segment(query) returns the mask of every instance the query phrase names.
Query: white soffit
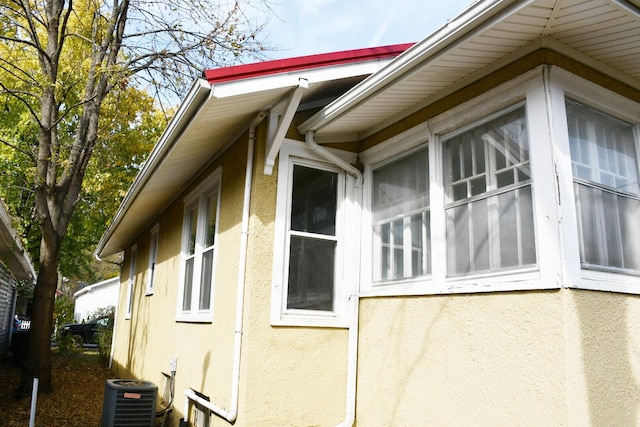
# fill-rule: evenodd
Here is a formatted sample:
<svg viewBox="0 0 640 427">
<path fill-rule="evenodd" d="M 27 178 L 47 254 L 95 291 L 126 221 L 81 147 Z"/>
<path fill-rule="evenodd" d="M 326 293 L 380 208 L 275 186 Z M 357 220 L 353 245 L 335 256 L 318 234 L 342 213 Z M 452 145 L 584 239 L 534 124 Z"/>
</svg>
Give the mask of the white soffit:
<svg viewBox="0 0 640 427">
<path fill-rule="evenodd" d="M 406 51 L 381 71 L 367 79 L 298 127 L 301 132 L 316 131 L 316 139 L 322 142 L 335 141 L 346 135 L 356 135 L 360 139 L 375 133 L 397 120 L 473 81 L 537 47 L 548 46 L 607 73 L 633 87 L 640 88 L 640 11 L 637 2 L 606 0 L 553 0 L 501 1 L 492 0 L 476 2 L 465 12 L 428 38 Z"/>
<path fill-rule="evenodd" d="M 101 258 L 121 251 L 173 201 L 196 175 L 200 171 L 225 149 L 247 128 L 249 123 L 259 112 L 269 110 L 298 85 L 301 77 L 309 82 L 309 88 L 305 93 L 304 98 L 312 98 L 336 80 L 368 75 L 382 68 L 391 59 L 376 59 L 355 63 L 343 64 L 226 82 L 210 85 L 204 80 L 197 81 L 162 136 L 125 197 L 115 217 L 99 243 L 95 253 Z M 244 164 L 237 166 L 244 168 Z"/>
</svg>

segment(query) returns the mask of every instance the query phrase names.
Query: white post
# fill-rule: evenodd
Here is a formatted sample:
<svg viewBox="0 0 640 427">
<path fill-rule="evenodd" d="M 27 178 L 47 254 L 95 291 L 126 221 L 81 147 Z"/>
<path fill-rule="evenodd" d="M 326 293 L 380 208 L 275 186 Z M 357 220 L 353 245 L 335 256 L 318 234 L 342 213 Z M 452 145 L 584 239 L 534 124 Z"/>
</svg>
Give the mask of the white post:
<svg viewBox="0 0 640 427">
<path fill-rule="evenodd" d="M 33 386 L 31 402 L 30 418 L 29 427 L 34 427 L 35 417 L 37 399 L 38 389 L 38 385 L 39 379 L 34 377 L 33 382 Z"/>
</svg>

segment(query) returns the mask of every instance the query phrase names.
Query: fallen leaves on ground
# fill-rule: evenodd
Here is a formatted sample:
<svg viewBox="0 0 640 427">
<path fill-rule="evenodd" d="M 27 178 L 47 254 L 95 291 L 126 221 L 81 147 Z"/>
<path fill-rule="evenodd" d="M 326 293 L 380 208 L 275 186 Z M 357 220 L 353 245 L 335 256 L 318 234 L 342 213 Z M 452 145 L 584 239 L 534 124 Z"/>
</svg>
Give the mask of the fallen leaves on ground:
<svg viewBox="0 0 640 427">
<path fill-rule="evenodd" d="M 77 427 L 96 426 L 100 425 L 105 384 L 107 379 L 111 377 L 110 373 L 96 351 L 87 351 L 76 355 L 66 355 L 55 353 L 52 356 L 53 393 L 38 395 L 35 423 L 35 427 Z M 0 363 L 0 427 L 23 427 L 29 425 L 31 398 L 29 397 L 18 400 L 14 398 L 20 379 L 20 368 L 10 362 Z"/>
</svg>

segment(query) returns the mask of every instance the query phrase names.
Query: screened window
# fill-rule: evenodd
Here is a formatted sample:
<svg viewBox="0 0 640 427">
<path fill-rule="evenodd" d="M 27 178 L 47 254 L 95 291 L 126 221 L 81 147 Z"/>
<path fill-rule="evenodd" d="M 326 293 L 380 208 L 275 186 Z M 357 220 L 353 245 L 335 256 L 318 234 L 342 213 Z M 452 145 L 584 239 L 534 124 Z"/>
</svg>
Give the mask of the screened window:
<svg viewBox="0 0 640 427">
<path fill-rule="evenodd" d="M 581 264 L 586 267 L 640 271 L 640 187 L 638 181 L 638 163 L 632 126 L 619 120 L 567 99 L 566 105 L 569 136 L 579 237 Z"/>
<path fill-rule="evenodd" d="M 159 232 L 159 224 L 153 227 L 151 233 L 149 251 L 149 259 L 147 277 L 147 283 L 146 294 L 148 295 L 153 294 L 155 282 L 156 269 L 157 257 L 158 246 Z"/>
<path fill-rule="evenodd" d="M 493 271 L 536 264 L 536 259 L 531 182 L 529 163 L 529 145 L 525 109 L 521 107 L 496 119 L 444 140 L 445 204 L 447 251 L 447 275 L 456 275 Z"/>
<path fill-rule="evenodd" d="M 128 293 L 127 291 L 127 308 L 125 316 L 126 320 L 131 318 L 134 291 L 135 277 L 136 265 L 137 251 L 137 247 L 134 245 L 131 249 L 130 255 L 129 266 Z"/>
<path fill-rule="evenodd" d="M 185 200 L 185 208 L 183 232 L 183 282 L 180 304 L 181 315 L 188 320 L 210 320 L 213 292 L 213 282 L 215 266 L 216 242 L 218 223 L 219 197 L 219 173 L 215 173 L 208 179 Z"/>
<path fill-rule="evenodd" d="M 378 168 L 373 171 L 373 223 L 374 245 L 374 282 L 420 277 L 431 273 L 430 238 L 429 183 L 428 150 L 424 148 L 416 152 Z"/>
<path fill-rule="evenodd" d="M 286 304 L 288 310 L 294 309 L 332 311 L 334 307 L 335 263 L 337 242 L 336 221 L 338 194 L 338 173 L 295 164 L 293 168 L 293 173 L 288 238 L 289 248 L 288 278 Z"/>
</svg>

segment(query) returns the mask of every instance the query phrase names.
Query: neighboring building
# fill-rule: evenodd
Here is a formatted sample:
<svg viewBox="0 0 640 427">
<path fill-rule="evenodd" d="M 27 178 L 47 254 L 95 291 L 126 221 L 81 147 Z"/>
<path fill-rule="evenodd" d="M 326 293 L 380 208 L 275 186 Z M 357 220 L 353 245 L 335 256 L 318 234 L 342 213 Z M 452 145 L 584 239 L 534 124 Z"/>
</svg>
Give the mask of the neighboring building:
<svg viewBox="0 0 640 427">
<path fill-rule="evenodd" d="M 211 70 L 197 81 L 147 161 L 97 248 L 100 257 L 124 251 L 113 363 L 116 376 L 142 378 L 160 384 L 172 358 L 177 359 L 175 425 L 181 415 L 194 419 L 195 405 L 182 406 L 183 398 L 213 410 L 212 425 L 360 425 L 634 425 L 640 423 L 640 183 L 640 10 L 630 2 L 605 0 L 480 1 L 432 35 L 412 46 L 362 50 Z"/>
<path fill-rule="evenodd" d="M 118 299 L 120 284 L 120 277 L 115 277 L 85 287 L 73 294 L 75 302 L 74 311 L 74 319 L 78 322 L 82 322 L 87 321 L 92 314 L 101 309 L 106 309 L 109 307 L 116 307 L 118 303 Z"/>
<path fill-rule="evenodd" d="M 21 241 L 12 225 L 11 219 L 3 202 L 0 201 L 0 356 L 4 355 L 8 350 L 11 343 L 14 326 L 14 320 L 17 296 L 17 285 L 21 280 L 29 285 L 33 284 L 35 277 L 35 272 L 31 261 L 23 246 Z M 28 329 L 26 321 L 24 329 Z"/>
</svg>

